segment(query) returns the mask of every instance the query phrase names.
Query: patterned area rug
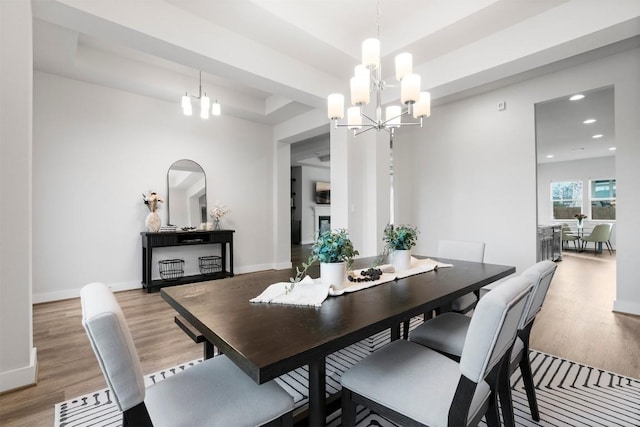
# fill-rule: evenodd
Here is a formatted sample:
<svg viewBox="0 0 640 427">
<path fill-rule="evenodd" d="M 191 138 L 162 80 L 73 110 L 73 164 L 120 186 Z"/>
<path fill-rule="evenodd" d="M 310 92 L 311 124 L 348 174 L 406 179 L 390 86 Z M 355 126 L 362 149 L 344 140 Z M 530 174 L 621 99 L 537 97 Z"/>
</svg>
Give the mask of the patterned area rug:
<svg viewBox="0 0 640 427">
<path fill-rule="evenodd" d="M 640 426 L 640 381 L 532 350 L 530 354 L 541 420 L 538 424 L 531 419 L 525 391 L 518 369 L 511 378 L 512 384 L 516 424 L 522 426 Z M 107 426 L 118 427 L 122 425 L 122 416 L 111 399 L 110 389 L 103 389 L 55 405 L 55 427 L 90 426 Z M 389 332 L 385 331 L 333 354 L 326 359 L 327 394 L 334 394 L 340 390 L 340 376 L 351 366 L 389 341 Z M 275 380 L 294 397 L 296 408 L 303 408 L 308 402 L 308 371 L 306 367 L 302 367 Z M 395 426 L 397 425 L 363 408 L 358 408 L 357 427 Z M 203 361 L 195 360 L 190 362 L 145 376 L 147 386 Z M 340 410 L 327 416 L 327 426 L 340 427 Z M 417 318 L 412 321 L 412 328 L 422 321 Z"/>
</svg>

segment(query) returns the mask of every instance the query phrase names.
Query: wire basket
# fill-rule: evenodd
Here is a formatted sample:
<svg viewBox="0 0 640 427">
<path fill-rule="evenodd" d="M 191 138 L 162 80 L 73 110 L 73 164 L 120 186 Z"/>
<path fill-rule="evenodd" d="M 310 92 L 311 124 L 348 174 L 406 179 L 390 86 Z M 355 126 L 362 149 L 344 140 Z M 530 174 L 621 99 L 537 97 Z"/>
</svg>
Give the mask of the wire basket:
<svg viewBox="0 0 640 427">
<path fill-rule="evenodd" d="M 167 260 L 159 260 L 159 271 L 161 279 L 167 281 L 177 280 L 178 279 L 184 277 L 184 259 L 169 259 Z"/>
<path fill-rule="evenodd" d="M 199 265 L 200 273 L 204 275 L 214 274 L 222 271 L 222 260 L 220 256 L 204 256 L 199 258 Z"/>
</svg>

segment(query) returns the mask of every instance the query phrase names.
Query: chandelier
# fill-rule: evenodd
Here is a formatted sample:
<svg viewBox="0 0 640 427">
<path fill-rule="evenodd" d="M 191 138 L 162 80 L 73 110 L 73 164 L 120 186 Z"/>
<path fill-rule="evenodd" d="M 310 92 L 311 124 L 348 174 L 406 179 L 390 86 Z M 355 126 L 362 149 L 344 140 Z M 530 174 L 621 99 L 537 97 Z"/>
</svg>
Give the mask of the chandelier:
<svg viewBox="0 0 640 427">
<path fill-rule="evenodd" d="M 356 66 L 354 74 L 350 81 L 351 106 L 347 111 L 347 123 L 338 123 L 339 120 L 344 118 L 344 95 L 337 93 L 328 96 L 328 118 L 338 127 L 346 127 L 353 130 L 355 137 L 369 130 L 374 129 L 378 131 L 383 130 L 393 134 L 394 129 L 404 126 L 418 126 L 422 127 L 423 119 L 431 115 L 430 93 L 426 91 L 421 91 L 421 77 L 413 72 L 413 59 L 411 53 L 401 53 L 395 57 L 395 76 L 400 88 L 400 98 L 402 105 L 390 105 L 386 107 L 384 117 L 382 113 L 382 92 L 385 88 L 398 87 L 398 84 L 386 84 L 382 77 L 380 61 L 379 19 L 380 15 L 380 7 L 378 2 L 377 18 L 378 38 L 366 39 L 362 44 L 362 63 Z M 362 108 L 370 103 L 372 94 L 375 99 L 375 115 L 369 115 Z M 410 115 L 417 121 L 402 121 L 402 117 Z"/>
<path fill-rule="evenodd" d="M 199 79 L 199 91 L 198 96 L 190 95 L 186 92 L 182 97 L 182 101 L 181 103 L 184 115 L 191 116 L 193 113 L 192 104 L 192 100 L 199 101 L 200 105 L 200 117 L 204 119 L 208 119 L 210 113 L 215 116 L 219 116 L 221 113 L 221 106 L 216 99 L 212 104 L 209 97 L 205 93 L 203 96 L 202 87 L 202 74 L 200 70 Z"/>
</svg>

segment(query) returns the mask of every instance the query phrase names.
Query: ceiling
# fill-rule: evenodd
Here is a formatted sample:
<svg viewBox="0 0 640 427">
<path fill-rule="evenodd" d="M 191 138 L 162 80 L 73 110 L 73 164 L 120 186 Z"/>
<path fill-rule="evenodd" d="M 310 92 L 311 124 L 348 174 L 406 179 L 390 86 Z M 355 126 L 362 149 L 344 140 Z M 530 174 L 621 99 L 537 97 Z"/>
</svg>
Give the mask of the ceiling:
<svg viewBox="0 0 640 427">
<path fill-rule="evenodd" d="M 547 163 L 598 157 L 614 156 L 616 151 L 609 149 L 616 146 L 615 140 L 614 117 L 614 87 L 606 87 L 583 92 L 584 98 L 573 101 L 569 99 L 573 94 L 568 94 L 562 97 L 537 104 L 535 108 L 536 124 L 537 163 Z M 583 123 L 589 119 L 594 119 L 594 123 Z M 594 139 L 594 135 L 602 135 Z"/>
<path fill-rule="evenodd" d="M 393 59 L 398 52 L 408 51 L 414 54 L 414 70 L 423 78 L 423 88 L 431 91 L 434 105 L 544 72 L 546 67 L 565 61 L 579 60 L 582 56 L 632 39 L 640 34 L 640 0 L 605 2 L 598 0 L 380 0 L 148 0 L 140 1 L 32 0 L 34 20 L 34 66 L 36 70 L 144 95 L 179 105 L 180 95 L 198 93 L 198 75 L 202 71 L 202 90 L 222 104 L 222 114 L 272 125 L 276 136 L 284 142 L 316 141 L 329 130 L 326 115 L 326 95 L 335 92 L 348 93 L 348 82 L 359 59 L 362 39 L 379 36 L 381 40 L 383 76 L 388 83 L 393 81 Z M 395 101 L 400 94 L 385 90 L 382 102 Z"/>
</svg>

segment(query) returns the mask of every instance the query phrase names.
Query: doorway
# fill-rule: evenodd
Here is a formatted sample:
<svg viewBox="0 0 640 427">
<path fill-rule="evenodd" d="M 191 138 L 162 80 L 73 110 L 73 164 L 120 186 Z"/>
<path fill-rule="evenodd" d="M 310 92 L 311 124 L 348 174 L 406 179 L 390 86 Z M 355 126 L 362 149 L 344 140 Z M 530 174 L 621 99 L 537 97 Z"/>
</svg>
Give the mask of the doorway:
<svg viewBox="0 0 640 427">
<path fill-rule="evenodd" d="M 615 248 L 616 190 L 614 106 L 614 86 L 609 86 L 563 96 L 535 104 L 537 172 L 537 214 L 539 227 L 546 226 L 563 225 L 566 232 L 578 237 L 576 245 L 570 246 L 578 253 L 589 255 L 589 248 L 594 256 L 598 245 L 592 243 L 586 248 L 588 235 L 600 224 L 611 224 L 610 244 Z"/>
</svg>

